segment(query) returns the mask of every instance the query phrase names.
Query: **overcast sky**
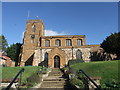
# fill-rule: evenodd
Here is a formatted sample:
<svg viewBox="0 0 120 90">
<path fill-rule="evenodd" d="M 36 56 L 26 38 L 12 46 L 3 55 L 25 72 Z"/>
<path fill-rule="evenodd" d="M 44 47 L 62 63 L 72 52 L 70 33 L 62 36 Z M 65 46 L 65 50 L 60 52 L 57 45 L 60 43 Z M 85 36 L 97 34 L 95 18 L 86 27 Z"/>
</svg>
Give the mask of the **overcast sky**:
<svg viewBox="0 0 120 90">
<path fill-rule="evenodd" d="M 36 16 L 38 16 L 38 19 L 42 19 L 44 23 L 46 35 L 86 35 L 86 40 L 87 44 L 100 44 L 106 37 L 107 36 L 111 34 L 111 33 L 118 32 L 118 9 L 117 2 L 83 2 L 85 3 L 81 2 L 65 2 L 67 3 L 60 2 L 56 3 L 52 2 L 28 2 L 24 3 L 26 2 L 4 2 L 2 5 L 2 26 L 3 34 L 7 39 L 9 45 L 14 43 L 21 42 L 22 44 L 23 32 L 25 32 L 26 22 L 27 19 L 36 19 Z M 28 14 L 29 11 L 29 16 Z"/>
</svg>

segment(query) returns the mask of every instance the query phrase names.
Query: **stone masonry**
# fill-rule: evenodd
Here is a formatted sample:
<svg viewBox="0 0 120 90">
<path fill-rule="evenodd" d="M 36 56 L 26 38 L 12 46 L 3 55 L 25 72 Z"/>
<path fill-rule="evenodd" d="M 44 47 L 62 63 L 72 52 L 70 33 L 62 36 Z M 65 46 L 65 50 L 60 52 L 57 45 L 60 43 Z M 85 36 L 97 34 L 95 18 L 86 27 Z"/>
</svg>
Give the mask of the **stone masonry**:
<svg viewBox="0 0 120 90">
<path fill-rule="evenodd" d="M 28 20 L 26 23 L 26 30 L 24 34 L 23 43 L 23 44 L 20 56 L 21 58 L 19 62 L 20 66 L 25 66 L 30 65 L 35 66 L 42 65 L 46 65 L 47 67 L 54 68 L 61 68 L 67 65 L 68 61 L 74 59 L 82 59 L 86 62 L 89 62 L 91 59 L 91 48 L 98 46 L 100 45 L 86 45 L 86 39 L 85 35 L 70 35 L 52 36 L 45 36 L 44 33 L 44 24 L 42 20 Z"/>
</svg>

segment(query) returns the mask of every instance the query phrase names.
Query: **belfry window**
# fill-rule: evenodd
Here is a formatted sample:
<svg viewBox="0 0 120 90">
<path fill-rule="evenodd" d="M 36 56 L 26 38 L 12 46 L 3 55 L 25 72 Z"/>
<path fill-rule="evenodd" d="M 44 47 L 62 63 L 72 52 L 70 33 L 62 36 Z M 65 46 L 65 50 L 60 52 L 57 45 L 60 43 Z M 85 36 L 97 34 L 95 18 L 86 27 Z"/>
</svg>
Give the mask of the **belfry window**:
<svg viewBox="0 0 120 90">
<path fill-rule="evenodd" d="M 66 39 L 66 46 L 72 46 L 72 42 L 71 39 Z"/>
<path fill-rule="evenodd" d="M 32 32 L 35 32 L 36 30 L 36 26 L 34 24 L 32 27 Z"/>
<path fill-rule="evenodd" d="M 82 46 L 82 40 L 81 39 L 77 39 L 77 46 Z"/>
<path fill-rule="evenodd" d="M 61 42 L 58 38 L 56 41 L 55 39 L 55 45 L 57 46 L 61 46 Z"/>
<path fill-rule="evenodd" d="M 50 46 L 50 40 L 45 40 L 45 46 L 48 47 Z"/>
</svg>

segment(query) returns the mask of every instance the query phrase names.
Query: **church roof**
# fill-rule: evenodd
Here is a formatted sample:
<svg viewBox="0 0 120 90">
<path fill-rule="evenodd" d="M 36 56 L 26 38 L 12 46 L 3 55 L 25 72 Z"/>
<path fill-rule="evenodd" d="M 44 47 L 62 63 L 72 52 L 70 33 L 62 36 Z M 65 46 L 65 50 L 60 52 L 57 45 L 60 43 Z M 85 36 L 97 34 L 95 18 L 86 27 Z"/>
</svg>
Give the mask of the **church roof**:
<svg viewBox="0 0 120 90">
<path fill-rule="evenodd" d="M 85 38 L 85 35 L 59 35 L 57 36 L 43 36 L 43 38 Z"/>
</svg>

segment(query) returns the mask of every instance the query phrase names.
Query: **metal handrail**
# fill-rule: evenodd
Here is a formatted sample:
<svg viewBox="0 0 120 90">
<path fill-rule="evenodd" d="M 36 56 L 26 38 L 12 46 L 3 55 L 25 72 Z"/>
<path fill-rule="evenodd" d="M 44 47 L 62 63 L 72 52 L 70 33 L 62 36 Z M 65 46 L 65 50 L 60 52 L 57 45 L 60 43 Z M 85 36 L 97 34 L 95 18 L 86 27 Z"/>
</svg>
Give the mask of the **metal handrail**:
<svg viewBox="0 0 120 90">
<path fill-rule="evenodd" d="M 23 67 L 14 78 L 10 83 L 5 90 L 9 90 L 12 85 L 17 78 L 18 76 L 22 74 L 22 71 L 23 73 L 25 69 Z"/>
<path fill-rule="evenodd" d="M 89 76 L 82 70 L 80 69 L 79 71 L 85 75 L 96 87 L 96 88 L 101 89 Z"/>
</svg>

